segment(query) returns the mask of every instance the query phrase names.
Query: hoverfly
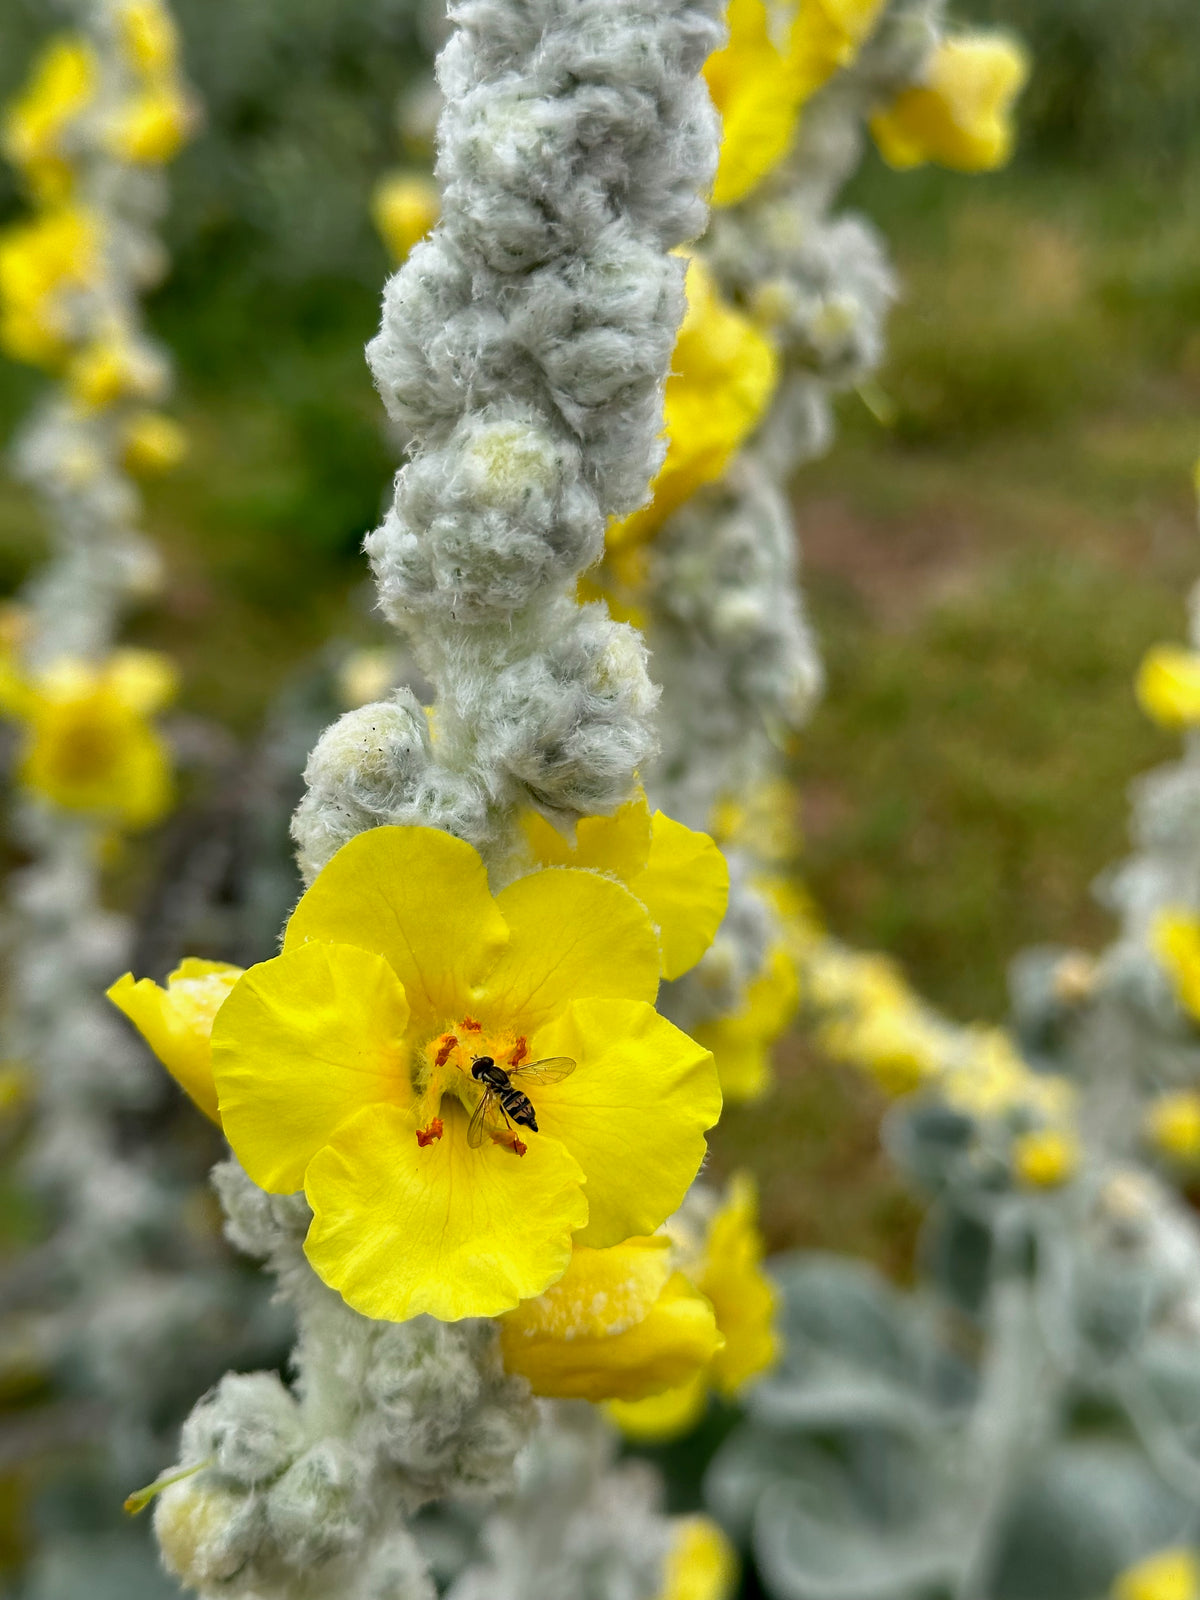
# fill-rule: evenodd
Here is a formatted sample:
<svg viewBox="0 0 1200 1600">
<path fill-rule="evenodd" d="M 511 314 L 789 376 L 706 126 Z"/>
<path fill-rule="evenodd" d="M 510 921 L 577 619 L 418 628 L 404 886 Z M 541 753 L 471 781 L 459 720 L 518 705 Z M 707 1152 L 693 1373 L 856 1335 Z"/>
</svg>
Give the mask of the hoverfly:
<svg viewBox="0 0 1200 1600">
<path fill-rule="evenodd" d="M 576 1069 L 575 1059 L 565 1057 L 548 1058 L 516 1066 L 500 1067 L 490 1055 L 473 1059 L 471 1075 L 482 1087 L 481 1095 L 469 1122 L 467 1140 L 470 1147 L 479 1148 L 501 1118 L 506 1131 L 511 1132 L 513 1123 L 536 1132 L 538 1128 L 534 1108 L 527 1095 L 515 1086 L 517 1081 L 549 1085 L 561 1081 Z"/>
</svg>

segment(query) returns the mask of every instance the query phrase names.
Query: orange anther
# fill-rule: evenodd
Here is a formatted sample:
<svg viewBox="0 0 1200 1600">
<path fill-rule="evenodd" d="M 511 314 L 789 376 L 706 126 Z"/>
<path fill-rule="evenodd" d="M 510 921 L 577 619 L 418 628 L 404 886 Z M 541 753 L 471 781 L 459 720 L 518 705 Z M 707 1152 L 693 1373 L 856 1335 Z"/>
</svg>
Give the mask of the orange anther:
<svg viewBox="0 0 1200 1600">
<path fill-rule="evenodd" d="M 482 1024 L 475 1020 L 469 1017 L 465 1017 L 462 1021 L 462 1026 L 466 1031 L 478 1032 L 482 1032 Z"/>
<path fill-rule="evenodd" d="M 514 1135 L 511 1146 L 513 1153 L 519 1156 L 523 1156 L 527 1150 L 527 1145 Z"/>
<path fill-rule="evenodd" d="M 416 1131 L 416 1137 L 419 1147 L 424 1148 L 443 1137 L 444 1129 L 443 1120 L 439 1117 L 435 1117 L 426 1129 Z"/>
<path fill-rule="evenodd" d="M 528 1055 L 528 1044 L 525 1036 L 519 1036 L 516 1045 L 509 1058 L 510 1067 L 516 1067 Z"/>
<path fill-rule="evenodd" d="M 445 1035 L 435 1058 L 435 1066 L 440 1067 L 444 1066 L 453 1050 L 458 1046 L 458 1039 L 452 1035 Z"/>
</svg>

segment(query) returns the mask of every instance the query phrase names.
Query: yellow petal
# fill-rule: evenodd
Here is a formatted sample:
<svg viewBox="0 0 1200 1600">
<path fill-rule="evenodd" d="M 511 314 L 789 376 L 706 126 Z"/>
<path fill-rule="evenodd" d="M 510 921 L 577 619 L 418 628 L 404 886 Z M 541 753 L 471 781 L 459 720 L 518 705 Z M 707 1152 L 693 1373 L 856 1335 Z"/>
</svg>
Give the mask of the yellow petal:
<svg viewBox="0 0 1200 1600">
<path fill-rule="evenodd" d="M 236 1155 L 253 1181 L 270 1192 L 291 1193 L 302 1187 L 307 1164 L 346 1120 L 363 1108 L 389 1103 L 406 1107 L 412 1096 L 404 1036 L 410 1009 L 393 969 L 379 955 L 344 945 L 311 943 L 251 968 L 231 992 L 214 1025 L 212 1060 L 223 1128 Z"/>
<path fill-rule="evenodd" d="M 802 87 L 772 39 L 764 0 L 731 0 L 727 13 L 728 43 L 708 58 L 703 71 L 712 97 L 722 119 L 722 142 L 712 198 L 714 206 L 729 206 L 745 198 L 786 154 L 794 136 L 803 98 Z"/>
<path fill-rule="evenodd" d="M 708 1392 L 707 1371 L 701 1368 L 688 1381 L 663 1393 L 632 1401 L 613 1400 L 605 1409 L 610 1419 L 630 1440 L 643 1443 L 658 1443 L 681 1437 L 692 1430 L 702 1418 L 707 1407 Z"/>
<path fill-rule="evenodd" d="M 242 974 L 242 969 L 226 963 L 187 958 L 169 975 L 165 989 L 148 979 L 135 980 L 128 972 L 107 990 L 107 996 L 137 1027 L 154 1053 L 198 1107 L 214 1121 L 219 1121 L 217 1097 L 211 1066 L 211 1034 L 215 1015 Z"/>
<path fill-rule="evenodd" d="M 354 945 L 385 957 L 399 978 L 416 1022 L 437 1028 L 460 1018 L 473 1001 L 473 991 L 490 970 L 507 939 L 506 925 L 490 894 L 482 859 L 470 845 L 438 830 L 424 827 L 381 827 L 359 834 L 336 853 L 298 904 L 286 931 L 283 948 L 286 953 L 312 939 Z"/>
<path fill-rule="evenodd" d="M 664 1568 L 663 1586 L 656 1600 L 730 1600 L 737 1585 L 738 1561 L 730 1542 L 718 1526 L 703 1516 L 692 1516 L 679 1520 Z"/>
<path fill-rule="evenodd" d="M 726 912 L 729 884 L 728 866 L 722 853 L 708 835 L 690 829 L 657 811 L 652 820 L 652 837 L 647 868 L 629 881 L 630 890 L 642 901 L 659 931 L 663 977 L 674 980 L 693 967 L 710 945 Z"/>
<path fill-rule="evenodd" d="M 1151 933 L 1151 948 L 1171 978 L 1179 1004 L 1195 1018 L 1200 1020 L 1200 920 L 1186 908 L 1166 908 L 1156 916 Z"/>
<path fill-rule="evenodd" d="M 132 829 L 149 825 L 166 813 L 173 795 L 168 749 L 154 728 L 126 705 L 106 685 L 71 686 L 72 671 L 66 665 L 54 674 L 50 692 L 36 696 L 18 768 L 19 782 L 64 809 L 109 817 Z"/>
<path fill-rule="evenodd" d="M 1162 1549 L 1127 1569 L 1118 1576 L 1112 1591 L 1114 1600 L 1197 1600 L 1200 1595 L 1200 1560 L 1194 1550 L 1184 1545 Z"/>
<path fill-rule="evenodd" d="M 741 1102 L 759 1098 L 769 1085 L 773 1045 L 785 1030 L 796 1007 L 798 991 L 794 962 L 783 943 L 772 948 L 764 972 L 747 986 L 744 1006 L 736 1014 L 696 1028 L 696 1039 L 714 1052 L 722 1089 L 729 1099 Z"/>
<path fill-rule="evenodd" d="M 726 1200 L 709 1225 L 702 1268 L 697 1275 L 697 1284 L 713 1303 L 718 1326 L 726 1342 L 714 1358 L 711 1370 L 714 1385 L 730 1399 L 752 1378 L 769 1368 L 778 1357 L 779 1343 L 775 1328 L 779 1295 L 762 1269 L 764 1247 L 757 1225 L 757 1195 L 753 1180 L 745 1173 L 732 1179 Z"/>
<path fill-rule="evenodd" d="M 178 691 L 179 678 L 177 669 L 168 657 L 155 651 L 128 648 L 116 651 L 107 663 L 104 676 L 108 685 L 125 706 L 143 715 L 153 714 L 171 701 Z"/>
<path fill-rule="evenodd" d="M 1008 162 L 1016 138 L 1011 109 L 1028 76 L 1028 60 L 1022 47 L 1007 34 L 979 32 L 941 40 L 928 69 L 927 83 L 904 90 L 891 104 L 871 117 L 870 128 L 884 160 L 902 171 L 931 160 L 954 170 L 973 172 L 993 170 Z"/>
<path fill-rule="evenodd" d="M 528 812 L 522 816 L 522 827 L 534 858 L 541 866 L 560 866 L 592 869 L 611 874 L 626 884 L 646 867 L 651 847 L 651 819 L 644 793 L 640 793 L 609 817 L 584 817 L 577 823 L 574 845 L 538 813 Z"/>
<path fill-rule="evenodd" d="M 489 975 L 480 1004 L 485 1015 L 501 1016 L 530 1035 L 575 999 L 616 998 L 653 1002 L 658 991 L 659 963 L 658 940 L 644 906 L 623 886 L 594 872 L 550 867 L 517 880 L 498 895 L 497 904 L 510 933 L 509 943 Z"/>
<path fill-rule="evenodd" d="M 579 1000 L 531 1040 L 533 1057 L 569 1056 L 578 1063 L 576 1070 L 560 1083 L 538 1087 L 534 1096 L 540 1129 L 566 1146 L 586 1175 L 590 1221 L 577 1242 L 598 1248 L 615 1245 L 632 1236 L 651 1234 L 678 1206 L 705 1157 L 705 1132 L 717 1121 L 722 1104 L 712 1055 L 643 1002 L 618 1000 Z"/>
<path fill-rule="evenodd" d="M 1200 652 L 1169 645 L 1159 645 L 1148 651 L 1139 669 L 1136 684 L 1136 695 L 1143 710 L 1152 720 L 1169 729 L 1180 729 L 1200 723 Z"/>
<path fill-rule="evenodd" d="M 635 1238 L 609 1250 L 577 1249 L 564 1276 L 536 1300 L 525 1301 L 501 1322 L 501 1349 L 506 1368 L 527 1378 L 536 1395 L 589 1400 L 638 1399 L 674 1386 L 706 1367 L 721 1342 L 709 1303 L 681 1273 L 670 1273 L 666 1240 Z"/>
<path fill-rule="evenodd" d="M 502 1314 L 562 1276 L 571 1256 L 571 1234 L 587 1219 L 579 1167 L 554 1139 L 532 1136 L 523 1157 L 490 1142 L 475 1151 L 466 1144 L 466 1115 L 456 1101 L 444 1104 L 444 1136 L 423 1147 L 417 1143 L 415 1116 L 395 1106 L 373 1106 L 343 1125 L 309 1166 L 304 1187 L 314 1214 L 305 1251 L 318 1276 L 364 1316 L 399 1321 L 424 1313 L 447 1321 Z"/>
</svg>

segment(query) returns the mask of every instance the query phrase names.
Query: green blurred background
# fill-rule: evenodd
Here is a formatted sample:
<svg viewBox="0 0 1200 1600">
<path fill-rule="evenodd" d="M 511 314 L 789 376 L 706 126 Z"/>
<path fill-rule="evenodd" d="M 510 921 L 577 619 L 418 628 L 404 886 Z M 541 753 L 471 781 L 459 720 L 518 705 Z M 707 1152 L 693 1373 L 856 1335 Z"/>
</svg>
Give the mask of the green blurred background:
<svg viewBox="0 0 1200 1600">
<path fill-rule="evenodd" d="M 1123 847 L 1128 779 L 1171 753 L 1172 743 L 1138 716 L 1130 680 L 1148 644 L 1182 634 L 1185 592 L 1199 571 L 1191 477 L 1200 442 L 1200 63 L 1193 0 L 975 0 L 962 19 L 1006 22 L 1024 34 L 1035 58 L 1018 160 L 997 177 L 890 173 L 871 155 L 846 198 L 889 237 L 905 286 L 880 384 L 887 426 L 854 394 L 841 403 L 839 443 L 795 485 L 809 594 L 829 667 L 829 690 L 800 755 L 809 880 L 839 935 L 895 954 L 930 998 L 961 1018 L 1002 1016 L 1006 962 L 1028 942 L 1096 944 L 1107 929 L 1088 886 Z M 187 707 L 251 737 L 273 695 L 334 635 L 375 639 L 359 543 L 380 509 L 395 462 L 361 353 L 374 328 L 386 260 L 367 218 L 371 185 L 402 156 L 395 101 L 427 48 L 411 0 L 178 0 L 192 77 L 207 107 L 207 127 L 172 171 L 174 272 L 149 309 L 179 365 L 179 404 L 194 447 L 184 468 L 149 494 L 148 526 L 169 557 L 164 600 L 133 622 L 137 639 L 167 647 L 182 660 Z M 780 1051 L 781 1091 L 765 1108 L 729 1111 L 715 1143 L 717 1172 L 746 1160 L 761 1174 L 769 1242 L 864 1252 L 904 1275 L 916 1212 L 877 1152 L 878 1105 L 866 1086 L 789 1040 Z M 7 482 L 0 486 L 0 593 L 16 588 L 41 546 L 31 502 Z M 7 0 L 0 96 L 23 76 L 45 9 L 31 0 Z M 0 432 L 7 435 L 42 387 L 37 374 L 0 367 Z M 17 204 L 0 179 L 0 219 Z"/>
</svg>

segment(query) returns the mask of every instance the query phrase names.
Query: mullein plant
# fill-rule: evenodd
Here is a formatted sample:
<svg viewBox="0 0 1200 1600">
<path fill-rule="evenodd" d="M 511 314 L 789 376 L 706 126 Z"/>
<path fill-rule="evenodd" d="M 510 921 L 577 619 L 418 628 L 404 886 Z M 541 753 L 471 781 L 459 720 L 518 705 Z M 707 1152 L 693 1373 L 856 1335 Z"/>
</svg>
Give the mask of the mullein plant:
<svg viewBox="0 0 1200 1600">
<path fill-rule="evenodd" d="M 578 593 L 580 575 L 601 556 L 606 524 L 637 513 L 662 462 L 662 397 L 684 306 L 685 263 L 672 252 L 702 233 L 717 156 L 717 127 L 700 69 L 722 40 L 718 0 L 466 0 L 437 66 L 445 103 L 438 131 L 439 222 L 389 283 L 370 365 L 408 453 L 386 521 L 367 541 L 382 605 L 434 695 L 426 707 L 406 688 L 347 713 L 317 743 L 293 829 L 307 889 L 288 922 L 279 956 L 247 970 L 186 962 L 163 987 L 127 975 L 109 993 L 232 1147 L 215 1177 L 233 1242 L 268 1263 L 299 1322 L 292 1385 L 270 1372 L 227 1375 L 185 1424 L 179 1462 L 147 1489 L 165 1567 L 203 1597 L 427 1597 L 433 1588 L 411 1523 L 419 1508 L 448 1497 L 509 1498 L 486 1523 L 484 1561 L 458 1578 L 459 1592 L 721 1599 L 734 1580 L 732 1553 L 711 1523 L 662 1517 L 644 1472 L 612 1466 L 612 1435 L 597 1408 L 729 1385 L 773 1354 L 772 1293 L 761 1276 L 751 1192 L 689 1193 L 722 1101 L 713 1056 L 655 1008 L 660 984 L 700 960 L 727 908 L 728 870 L 711 837 L 650 808 L 636 780 L 656 752 L 656 700 L 638 631 Z"/>
<path fill-rule="evenodd" d="M 183 1398 L 169 1393 L 190 1368 L 198 1382 L 208 1366 L 191 1362 L 192 1334 L 244 1348 L 218 1246 L 187 1220 L 195 1196 L 134 1148 L 131 1119 L 162 1104 L 160 1083 L 100 992 L 129 959 L 131 927 L 104 904 L 104 867 L 126 837 L 157 822 L 171 806 L 171 756 L 155 717 L 175 694 L 176 671 L 167 657 L 118 643 L 125 612 L 155 591 L 158 561 L 140 529 L 138 479 L 173 467 L 185 446 L 180 428 L 160 408 L 170 380 L 167 359 L 143 328 L 138 297 L 161 277 L 166 262 L 155 229 L 165 198 L 163 167 L 178 151 L 196 116 L 181 73 L 173 21 L 159 0 L 77 0 L 73 30 L 49 39 L 25 87 L 5 111 L 0 138 L 30 203 L 26 214 L 0 234 L 0 348 L 51 375 L 54 385 L 14 444 L 13 466 L 43 508 L 49 556 L 4 616 L 0 649 L 0 710 L 13 726 L 13 833 L 25 862 L 10 877 L 6 918 L 5 1081 L 22 1084 L 27 1116 L 24 1173 L 44 1201 L 52 1235 L 29 1277 L 28 1298 L 15 1282 L 8 1313 L 35 1318 L 40 1359 L 70 1391 L 101 1406 L 98 1440 L 107 1459 L 101 1504 L 112 1505 L 116 1482 L 161 1461 L 161 1430 Z M 104 1558 L 79 1526 L 78 1582 L 103 1584 Z M 72 1537 L 63 1529 L 49 1565 L 65 1573 Z M 120 1523 L 101 1510 L 99 1526 Z"/>
<path fill-rule="evenodd" d="M 1200 639 L 1193 600 L 1191 646 L 1155 646 L 1137 676 L 1138 699 L 1155 722 L 1186 735 L 1183 756 L 1143 777 L 1133 788 L 1133 854 L 1101 879 L 1100 898 L 1119 920 L 1115 940 L 1099 954 L 1060 949 L 1029 950 L 1011 968 L 1012 1018 L 1008 1031 L 950 1024 L 914 994 L 890 962 L 847 950 L 812 928 L 805 967 L 808 1016 L 826 1053 L 864 1068 L 898 1099 L 884 1123 L 887 1146 L 899 1166 L 929 1198 L 915 1294 L 902 1294 L 854 1263 L 798 1254 L 775 1264 L 783 1295 L 783 1361 L 750 1398 L 748 1418 L 721 1447 L 708 1473 L 707 1496 L 729 1530 L 752 1546 L 767 1593 L 787 1599 L 949 1595 L 997 1600 L 1193 1600 L 1200 1591 L 1200 1310 L 1196 1290 L 1200 1242 L 1193 1201 L 1200 1150 L 1200 898 L 1196 728 L 1200 728 Z"/>
</svg>

